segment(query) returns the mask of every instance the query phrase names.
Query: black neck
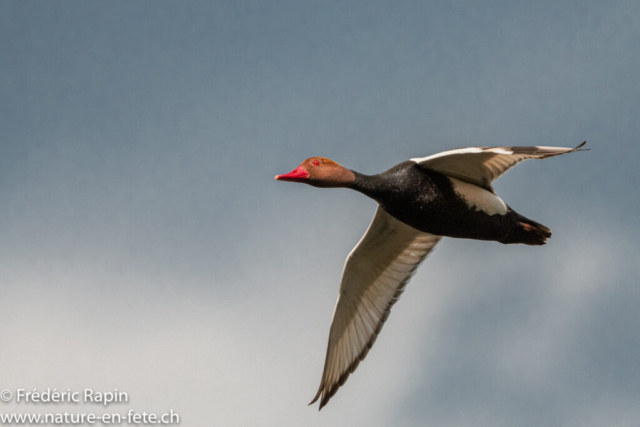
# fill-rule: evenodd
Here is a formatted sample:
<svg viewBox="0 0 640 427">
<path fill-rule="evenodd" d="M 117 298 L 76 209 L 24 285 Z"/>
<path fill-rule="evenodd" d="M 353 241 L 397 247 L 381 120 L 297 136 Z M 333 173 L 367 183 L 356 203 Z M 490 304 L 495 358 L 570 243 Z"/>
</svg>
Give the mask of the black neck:
<svg viewBox="0 0 640 427">
<path fill-rule="evenodd" d="M 348 188 L 353 189 L 375 199 L 378 192 L 379 192 L 381 185 L 381 178 L 377 175 L 366 175 L 352 170 L 356 178 L 354 182 L 350 184 Z"/>
</svg>

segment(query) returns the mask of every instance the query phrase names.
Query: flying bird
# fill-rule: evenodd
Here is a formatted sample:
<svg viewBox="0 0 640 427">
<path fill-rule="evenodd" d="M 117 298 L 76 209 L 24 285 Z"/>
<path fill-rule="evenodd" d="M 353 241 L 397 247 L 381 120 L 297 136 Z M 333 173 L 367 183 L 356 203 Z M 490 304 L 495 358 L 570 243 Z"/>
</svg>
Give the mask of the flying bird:
<svg viewBox="0 0 640 427">
<path fill-rule="evenodd" d="M 399 298 L 418 267 L 443 237 L 464 238 L 499 242 L 505 244 L 543 245 L 551 235 L 550 229 L 517 213 L 495 194 L 491 183 L 523 160 L 548 158 L 581 150 L 586 141 L 575 148 L 549 147 L 474 147 L 450 150 L 427 157 L 407 160 L 379 174 L 370 176 L 350 170 L 325 157 L 310 157 L 289 173 L 275 176 L 275 180 L 305 183 L 316 187 L 329 188 L 343 187 L 358 191 L 378 202 L 379 206 L 369 227 L 360 241 L 347 257 L 330 330 L 328 346 L 322 378 L 316 395 L 310 405 L 320 399 L 320 409 L 325 406 L 365 357 L 373 345 L 394 304 Z"/>
</svg>

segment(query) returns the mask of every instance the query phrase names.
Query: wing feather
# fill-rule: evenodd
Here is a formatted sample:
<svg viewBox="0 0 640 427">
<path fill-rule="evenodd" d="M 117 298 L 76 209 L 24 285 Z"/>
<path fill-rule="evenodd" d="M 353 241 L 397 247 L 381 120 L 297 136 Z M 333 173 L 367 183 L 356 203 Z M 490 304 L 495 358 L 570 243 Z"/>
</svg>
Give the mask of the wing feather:
<svg viewBox="0 0 640 427">
<path fill-rule="evenodd" d="M 586 143 L 586 141 L 574 148 L 533 146 L 529 147 L 473 147 L 446 151 L 428 157 L 410 159 L 422 166 L 439 172 L 445 175 L 471 183 L 492 191 L 491 183 L 505 173 L 514 166 L 522 161 L 530 159 L 543 159 L 582 150 L 581 149 Z"/>
<path fill-rule="evenodd" d="M 440 241 L 441 237 L 421 232 L 397 220 L 379 207 L 369 228 L 361 240 L 347 258 L 331 327 L 323 375 L 318 392 L 311 403 L 320 399 L 320 409 L 325 405 L 365 357 L 375 341 L 389 315 L 392 306 L 399 298 L 419 265 Z"/>
</svg>

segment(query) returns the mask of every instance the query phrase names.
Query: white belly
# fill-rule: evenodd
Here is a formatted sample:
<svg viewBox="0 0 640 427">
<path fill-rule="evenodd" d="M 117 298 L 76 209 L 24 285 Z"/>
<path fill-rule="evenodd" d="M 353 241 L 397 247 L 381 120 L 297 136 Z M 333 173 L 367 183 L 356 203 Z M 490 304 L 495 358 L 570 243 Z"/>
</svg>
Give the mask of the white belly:
<svg viewBox="0 0 640 427">
<path fill-rule="evenodd" d="M 489 215 L 493 215 L 497 214 L 502 215 L 506 214 L 508 209 L 504 201 L 493 193 L 480 187 L 454 178 L 448 177 L 452 183 L 454 190 L 465 202 L 469 207 L 479 211 L 483 211 Z"/>
</svg>

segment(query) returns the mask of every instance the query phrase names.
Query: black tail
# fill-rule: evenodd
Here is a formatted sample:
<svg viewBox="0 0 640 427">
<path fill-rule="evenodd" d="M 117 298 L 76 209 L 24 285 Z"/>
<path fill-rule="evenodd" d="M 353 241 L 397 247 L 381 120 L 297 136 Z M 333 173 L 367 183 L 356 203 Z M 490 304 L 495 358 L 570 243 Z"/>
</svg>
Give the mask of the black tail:
<svg viewBox="0 0 640 427">
<path fill-rule="evenodd" d="M 551 229 L 545 226 L 527 218 L 521 215 L 517 214 L 520 224 L 526 233 L 526 239 L 520 243 L 531 245 L 543 245 L 546 243 L 547 239 L 551 237 Z"/>
<path fill-rule="evenodd" d="M 501 243 L 510 244 L 518 244 L 518 243 L 530 245 L 543 245 L 546 243 L 547 239 L 551 237 L 551 230 L 547 227 L 523 216 L 515 212 L 513 212 L 516 216 L 517 224 L 516 226 Z"/>
</svg>

